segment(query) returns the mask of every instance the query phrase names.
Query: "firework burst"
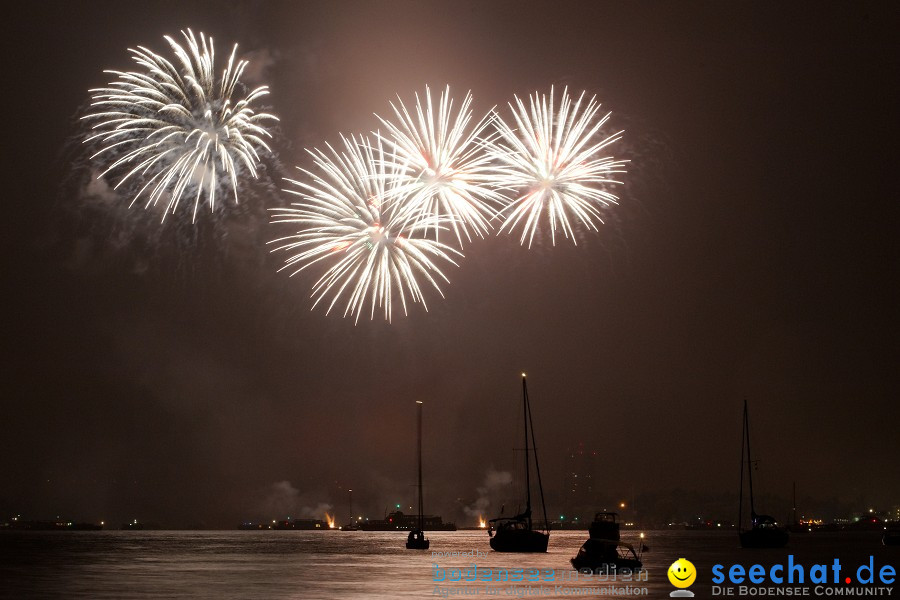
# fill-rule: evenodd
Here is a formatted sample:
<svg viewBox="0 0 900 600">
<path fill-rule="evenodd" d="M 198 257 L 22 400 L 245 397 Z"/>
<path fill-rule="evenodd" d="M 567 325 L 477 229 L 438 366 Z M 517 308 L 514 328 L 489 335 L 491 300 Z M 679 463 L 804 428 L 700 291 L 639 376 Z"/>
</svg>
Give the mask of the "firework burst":
<svg viewBox="0 0 900 600">
<path fill-rule="evenodd" d="M 288 179 L 294 188 L 285 190 L 301 199 L 290 206 L 271 210 L 271 222 L 300 225 L 300 230 L 295 234 L 274 240 L 275 250 L 291 253 L 280 270 L 292 270 L 293 275 L 321 261 L 328 268 L 313 286 L 314 307 L 326 298 L 330 298 L 326 315 L 340 300 L 345 299 L 344 316 L 354 315 L 357 322 L 367 304 L 371 305 L 370 318 L 374 318 L 376 306 L 382 308 L 386 320 L 391 321 L 392 301 L 398 296 L 405 315 L 408 302 L 420 302 L 427 308 L 419 280 L 426 282 L 443 296 L 437 280 L 449 281 L 436 264 L 440 261 L 456 265 L 452 256 L 460 253 L 429 237 L 429 232 L 444 228 L 445 218 L 431 217 L 410 221 L 397 211 L 403 202 L 386 204 L 383 199 L 397 196 L 395 175 L 380 141 L 373 147 L 366 138 L 342 137 L 343 149 L 339 152 L 329 145 L 327 152 L 316 150 L 310 151 L 316 167 L 315 172 L 300 169 L 309 179 L 309 183 Z"/>
<path fill-rule="evenodd" d="M 125 185 L 132 195 L 131 206 L 143 198 L 145 209 L 162 201 L 167 205 L 162 218 L 175 210 L 186 195 L 193 201 L 192 223 L 204 193 L 211 212 L 215 210 L 217 189 L 230 187 L 237 203 L 239 173 L 245 169 L 256 179 L 260 150 L 270 151 L 264 139 L 272 136 L 263 125 L 278 118 L 270 114 L 255 111 L 251 106 L 269 92 L 266 86 L 256 88 L 240 99 L 240 79 L 248 61 L 235 61 L 237 44 L 233 48 L 220 78 L 216 79 L 213 39 L 200 33 L 198 38 L 190 29 L 182 32 L 185 44 L 181 45 L 169 36 L 165 37 L 176 58 L 174 63 L 142 46 L 129 50 L 141 71 L 106 71 L 117 78 L 106 87 L 94 89 L 89 111 L 82 119 L 90 123 L 90 131 L 84 142 L 101 147 L 91 158 L 105 166 L 99 177 L 114 176 L 116 190 Z"/>
<path fill-rule="evenodd" d="M 491 229 L 490 221 L 504 197 L 496 191 L 497 174 L 490 156 L 483 151 L 485 142 L 480 138 L 491 122 L 490 114 L 472 126 L 471 93 L 466 94 L 458 111 L 454 112 L 448 85 L 435 106 L 430 89 L 426 86 L 424 102 L 417 93 L 413 113 L 398 96 L 397 104 L 391 103 L 396 123 L 377 116 L 387 130 L 387 135 L 380 137 L 391 150 L 389 158 L 392 162 L 396 183 L 385 202 L 401 204 L 395 211 L 400 218 L 416 223 L 432 221 L 435 216 L 445 218 L 461 246 L 464 237 L 471 242 L 470 230 L 480 238 Z"/>
<path fill-rule="evenodd" d="M 522 224 L 520 243 L 524 244 L 527 237 L 529 248 L 542 219 L 548 219 L 554 246 L 557 228 L 575 242 L 572 220 L 597 231 L 596 221 L 602 223 L 602 209 L 618 202 L 618 198 L 608 190 L 609 185 L 622 183 L 613 179 L 627 162 L 602 155 L 601 151 L 622 137 L 622 131 L 601 139 L 597 134 L 609 118 L 609 113 L 596 120 L 600 105 L 593 96 L 585 103 L 584 91 L 575 102 L 564 88 L 558 109 L 554 102 L 554 93 L 552 87 L 549 96 L 532 94 L 528 108 L 518 96 L 510 105 L 515 126 L 506 123 L 499 116 L 494 120 L 498 135 L 490 144 L 489 154 L 502 172 L 499 181 L 504 189 L 512 192 L 512 199 L 500 214 L 502 222 L 498 232 L 512 231 Z"/>
</svg>

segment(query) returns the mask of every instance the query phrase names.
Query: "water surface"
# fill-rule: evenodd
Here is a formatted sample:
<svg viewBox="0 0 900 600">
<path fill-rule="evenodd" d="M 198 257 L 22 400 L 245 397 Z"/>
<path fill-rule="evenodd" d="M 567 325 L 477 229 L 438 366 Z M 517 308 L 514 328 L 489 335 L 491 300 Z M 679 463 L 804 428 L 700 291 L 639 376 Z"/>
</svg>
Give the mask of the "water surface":
<svg viewBox="0 0 900 600">
<path fill-rule="evenodd" d="M 647 578 L 646 582 L 564 580 L 562 574 L 570 569 L 569 561 L 588 535 L 583 531 L 552 532 L 547 554 L 501 554 L 490 551 L 487 534 L 481 531 L 429 532 L 430 551 L 406 551 L 404 532 L 281 531 L 103 531 L 99 532 L 0 532 L 0 598 L 144 599 L 149 598 L 288 599 L 360 599 L 448 597 L 485 598 L 491 590 L 498 597 L 608 597 L 616 592 L 610 588 L 637 587 L 629 597 L 666 598 L 673 589 L 665 573 L 671 563 L 681 556 L 693 562 L 700 573 L 692 589 L 698 598 L 710 598 L 712 565 L 786 563 L 790 553 L 796 563 L 831 563 L 838 557 L 843 565 L 856 567 L 872 558 L 877 566 L 887 564 L 900 568 L 900 549 L 881 546 L 878 532 L 793 535 L 787 548 L 775 550 L 741 550 L 734 532 L 672 531 L 647 531 L 646 543 L 651 549 L 643 555 Z M 483 568 L 554 570 L 557 575 L 553 582 L 436 583 L 434 566 L 446 570 L 474 565 Z M 474 552 L 484 553 L 480 556 L 435 557 L 434 552 Z M 623 532 L 623 540 L 637 544 L 637 533 Z M 584 594 L 601 586 L 606 591 Z"/>
</svg>

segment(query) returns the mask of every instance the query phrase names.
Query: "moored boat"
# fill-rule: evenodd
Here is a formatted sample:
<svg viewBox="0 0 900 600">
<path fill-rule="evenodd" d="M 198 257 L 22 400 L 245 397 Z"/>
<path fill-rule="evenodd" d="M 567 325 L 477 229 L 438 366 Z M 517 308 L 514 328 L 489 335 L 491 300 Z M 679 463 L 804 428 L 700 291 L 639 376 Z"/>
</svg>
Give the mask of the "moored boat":
<svg viewBox="0 0 900 600">
<path fill-rule="evenodd" d="M 549 537 L 549 523 L 547 518 L 536 448 L 525 373 L 522 374 L 525 451 L 525 471 L 526 507 L 525 511 L 512 517 L 498 517 L 489 521 L 488 533 L 490 537 L 490 545 L 493 550 L 500 552 L 547 552 Z M 543 528 L 537 528 L 532 518 L 529 449 L 529 431 L 531 445 L 534 450 L 534 460 L 543 514 Z"/>
<path fill-rule="evenodd" d="M 780 548 L 786 545 L 790 536 L 784 528 L 779 526 L 772 516 L 755 513 L 750 446 L 749 421 L 747 403 L 745 399 L 743 415 L 742 449 L 739 510 L 738 523 L 742 528 L 743 518 L 742 510 L 743 506 L 744 454 L 746 448 L 746 469 L 748 473 L 750 508 L 750 529 L 739 531 L 739 540 L 743 548 Z"/>
<path fill-rule="evenodd" d="M 422 402 L 417 400 L 417 447 L 418 481 L 418 502 L 417 527 L 410 532 L 406 544 L 406 549 L 428 549 L 430 545 L 430 541 L 425 537 L 424 528 L 424 521 L 422 470 Z"/>
<path fill-rule="evenodd" d="M 576 570 L 610 574 L 618 572 L 622 573 L 623 569 L 638 570 L 642 568 L 642 562 L 632 545 L 616 540 L 605 539 L 590 537 L 581 547 L 576 555 L 570 562 Z"/>
</svg>

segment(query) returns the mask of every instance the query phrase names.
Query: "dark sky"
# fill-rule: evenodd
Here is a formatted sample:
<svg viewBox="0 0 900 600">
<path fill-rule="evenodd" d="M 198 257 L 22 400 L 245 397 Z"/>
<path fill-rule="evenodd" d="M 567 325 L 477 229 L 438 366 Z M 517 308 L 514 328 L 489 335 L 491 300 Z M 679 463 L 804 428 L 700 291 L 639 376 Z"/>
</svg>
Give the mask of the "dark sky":
<svg viewBox="0 0 900 600">
<path fill-rule="evenodd" d="M 427 509 L 459 519 L 491 470 L 512 470 L 522 371 L 528 371 L 545 484 L 552 498 L 562 493 L 567 450 L 580 441 L 601 455 L 600 494 L 606 500 L 680 488 L 714 496 L 737 491 L 742 399 L 749 399 L 760 485 L 766 493 L 788 497 L 792 481 L 811 504 L 833 498 L 858 507 L 900 505 L 897 305 L 897 4 L 891 3 L 551 2 L 206 3 L 186 2 L 27 4 L 5 21 L 2 411 L 0 418 L 0 512 L 111 521 L 137 517 L 172 525 L 218 525 L 342 503 L 350 486 L 362 512 L 379 517 L 385 505 L 412 499 L 415 400 L 425 400 Z M 470 245 L 444 294 L 389 325 L 309 311 L 312 277 L 275 274 L 281 260 L 261 247 L 274 236 L 261 211 L 288 201 L 259 182 L 251 196 L 252 215 L 198 228 L 204 242 L 184 243 L 172 227 L 157 234 L 152 252 L 139 243 L 121 243 L 122 219 L 85 206 L 72 182 L 83 176 L 66 143 L 79 133 L 74 119 L 92 88 L 109 81 L 102 69 L 131 67 L 127 47 L 164 48 L 163 36 L 187 27 L 214 35 L 221 50 L 237 41 L 272 90 L 269 102 L 282 120 L 267 175 L 276 181 L 308 161 L 302 149 L 373 128 L 397 93 L 407 100 L 426 85 L 473 91 L 477 113 L 553 84 L 596 93 L 626 136 L 619 152 L 632 160 L 614 219 L 577 245 L 540 243 L 529 251 L 507 236 Z"/>
</svg>

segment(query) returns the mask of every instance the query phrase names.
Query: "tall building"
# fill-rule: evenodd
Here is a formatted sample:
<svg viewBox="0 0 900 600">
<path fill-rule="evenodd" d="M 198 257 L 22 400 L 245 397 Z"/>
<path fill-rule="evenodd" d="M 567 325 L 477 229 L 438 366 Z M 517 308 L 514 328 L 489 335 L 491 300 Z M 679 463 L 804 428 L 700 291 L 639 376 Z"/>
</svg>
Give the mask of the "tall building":
<svg viewBox="0 0 900 600">
<path fill-rule="evenodd" d="M 570 520 L 576 517 L 582 520 L 591 518 L 596 511 L 599 498 L 598 482 L 596 476 L 598 472 L 599 463 L 598 452 L 594 449 L 586 448 L 584 442 L 579 442 L 573 447 L 568 449 L 565 489 L 565 500 L 564 505 Z"/>
</svg>

